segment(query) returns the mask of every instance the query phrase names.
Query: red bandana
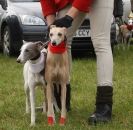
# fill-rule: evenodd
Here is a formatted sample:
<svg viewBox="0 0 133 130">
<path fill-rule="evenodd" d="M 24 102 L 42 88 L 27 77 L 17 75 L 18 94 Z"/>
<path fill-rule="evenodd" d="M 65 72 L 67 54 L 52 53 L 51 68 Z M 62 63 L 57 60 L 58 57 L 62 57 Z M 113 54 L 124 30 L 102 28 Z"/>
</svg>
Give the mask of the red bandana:
<svg viewBox="0 0 133 130">
<path fill-rule="evenodd" d="M 50 41 L 48 44 L 48 47 L 51 52 L 54 53 L 61 54 L 65 52 L 67 48 L 66 49 L 66 45 L 65 41 L 64 41 L 59 44 L 60 45 L 54 46 L 52 45 Z"/>
</svg>

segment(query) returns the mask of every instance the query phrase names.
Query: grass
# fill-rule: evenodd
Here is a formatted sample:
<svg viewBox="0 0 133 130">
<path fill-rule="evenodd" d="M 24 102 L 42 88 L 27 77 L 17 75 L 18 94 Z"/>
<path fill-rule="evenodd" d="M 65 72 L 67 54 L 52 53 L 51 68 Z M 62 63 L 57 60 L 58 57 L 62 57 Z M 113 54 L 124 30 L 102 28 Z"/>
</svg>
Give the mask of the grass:
<svg viewBox="0 0 133 130">
<path fill-rule="evenodd" d="M 95 98 L 96 88 L 96 65 L 95 58 L 80 58 L 74 59 L 73 64 L 73 70 L 71 83 L 72 85 L 72 111 L 68 113 L 68 117 L 66 126 L 62 127 L 58 125 L 59 114 L 56 114 L 56 120 L 57 122 L 55 126 L 51 127 L 47 125 L 46 115 L 44 115 L 40 112 L 37 112 L 36 126 L 33 128 L 29 127 L 30 121 L 30 115 L 25 115 L 25 96 L 23 88 L 22 65 L 16 63 L 16 58 L 9 58 L 4 56 L 0 53 L 0 130 L 59 130 L 133 130 L 133 45 L 127 50 L 119 49 L 115 48 L 114 53 L 114 79 L 113 77 L 114 85 L 114 97 L 113 114 L 113 118 L 111 122 L 107 124 L 101 124 L 94 126 L 88 125 L 87 120 L 88 117 L 94 109 Z M 37 105 L 40 105 L 43 95 L 39 88 L 37 91 Z"/>
</svg>

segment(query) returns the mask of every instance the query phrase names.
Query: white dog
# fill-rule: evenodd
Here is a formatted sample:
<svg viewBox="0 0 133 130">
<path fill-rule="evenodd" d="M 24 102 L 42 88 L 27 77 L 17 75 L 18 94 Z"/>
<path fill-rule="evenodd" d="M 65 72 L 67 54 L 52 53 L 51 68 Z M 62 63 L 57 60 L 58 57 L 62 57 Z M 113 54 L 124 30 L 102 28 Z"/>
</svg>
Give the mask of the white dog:
<svg viewBox="0 0 133 130">
<path fill-rule="evenodd" d="M 24 80 L 24 87 L 26 95 L 26 113 L 29 113 L 30 111 L 30 106 L 31 108 L 31 126 L 34 126 L 35 124 L 35 88 L 37 85 L 41 85 L 44 91 L 44 95 L 46 96 L 46 88 L 44 76 L 45 67 L 45 63 L 47 52 L 47 51 L 44 47 L 42 51 L 41 51 L 43 44 L 42 42 L 34 42 L 36 43 L 30 42 L 27 43 L 25 42 L 22 47 L 21 50 L 21 52 L 18 58 L 17 57 L 17 62 L 20 63 L 25 63 L 24 66 L 23 72 Z M 44 100 L 43 105 L 43 112 L 46 112 L 46 100 Z M 54 105 L 57 111 L 59 111 L 59 107 L 58 109 L 56 102 L 54 102 Z"/>
</svg>

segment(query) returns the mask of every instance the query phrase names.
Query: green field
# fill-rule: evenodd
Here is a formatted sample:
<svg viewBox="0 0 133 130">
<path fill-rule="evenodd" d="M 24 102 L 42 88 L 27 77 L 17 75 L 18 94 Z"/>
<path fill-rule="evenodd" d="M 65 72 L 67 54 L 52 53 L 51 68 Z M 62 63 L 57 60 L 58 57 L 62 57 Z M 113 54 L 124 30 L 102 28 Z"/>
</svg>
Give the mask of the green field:
<svg viewBox="0 0 133 130">
<path fill-rule="evenodd" d="M 114 98 L 113 113 L 113 117 L 111 122 L 107 124 L 100 124 L 96 126 L 92 126 L 87 124 L 87 119 L 93 110 L 94 108 L 96 88 L 96 63 L 94 57 L 84 58 L 77 58 L 73 60 L 73 70 L 71 83 L 72 85 L 72 110 L 68 113 L 67 120 L 67 124 L 63 127 L 58 126 L 59 115 L 60 114 L 56 113 L 56 122 L 55 126 L 51 127 L 47 126 L 47 122 L 46 113 L 45 115 L 40 112 L 36 112 L 36 126 L 33 128 L 30 127 L 30 115 L 25 115 L 25 96 L 23 88 L 23 80 L 22 71 L 23 65 L 17 64 L 15 57 L 11 58 L 6 57 L 0 54 L 0 130 L 133 130 L 133 45 L 129 49 L 115 48 L 114 53 L 114 79 L 113 77 L 114 85 Z M 43 96 L 41 89 L 37 89 L 36 95 L 37 99 L 37 106 L 40 106 Z"/>
</svg>

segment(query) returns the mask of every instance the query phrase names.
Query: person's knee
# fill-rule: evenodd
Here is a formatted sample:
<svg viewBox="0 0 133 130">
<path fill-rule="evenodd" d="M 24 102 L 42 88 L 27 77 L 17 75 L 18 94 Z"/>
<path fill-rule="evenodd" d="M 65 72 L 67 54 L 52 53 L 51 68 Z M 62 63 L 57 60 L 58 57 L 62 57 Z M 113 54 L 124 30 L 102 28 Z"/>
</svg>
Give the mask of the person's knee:
<svg viewBox="0 0 133 130">
<path fill-rule="evenodd" d="M 93 39 L 93 44 L 95 52 L 110 52 L 111 48 L 111 46 L 110 39 L 106 38 L 95 38 L 97 39 Z"/>
</svg>

